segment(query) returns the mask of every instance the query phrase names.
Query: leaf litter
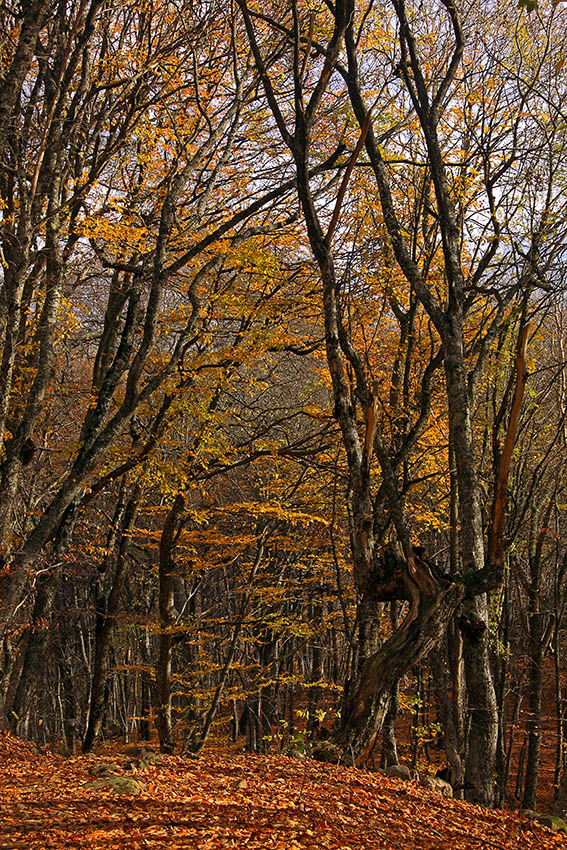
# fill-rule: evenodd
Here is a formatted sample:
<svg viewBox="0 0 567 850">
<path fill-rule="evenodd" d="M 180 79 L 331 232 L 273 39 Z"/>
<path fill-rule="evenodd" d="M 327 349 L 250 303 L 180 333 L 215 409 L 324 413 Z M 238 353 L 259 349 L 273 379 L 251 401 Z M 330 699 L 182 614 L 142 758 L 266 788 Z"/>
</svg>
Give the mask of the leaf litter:
<svg viewBox="0 0 567 850">
<path fill-rule="evenodd" d="M 490 810 L 440 796 L 421 787 L 369 771 L 280 756 L 207 752 L 200 757 L 166 756 L 133 770 L 126 754 L 113 746 L 110 759 L 123 773 L 138 780 L 144 789 L 136 796 L 90 785 L 98 767 L 109 760 L 109 755 L 81 755 L 65 758 L 47 750 L 43 751 L 6 733 L 0 736 L 0 849 L 9 850 L 178 850 L 269 850 L 438 850 L 549 850 L 567 847 L 567 838 L 513 812 Z"/>
</svg>

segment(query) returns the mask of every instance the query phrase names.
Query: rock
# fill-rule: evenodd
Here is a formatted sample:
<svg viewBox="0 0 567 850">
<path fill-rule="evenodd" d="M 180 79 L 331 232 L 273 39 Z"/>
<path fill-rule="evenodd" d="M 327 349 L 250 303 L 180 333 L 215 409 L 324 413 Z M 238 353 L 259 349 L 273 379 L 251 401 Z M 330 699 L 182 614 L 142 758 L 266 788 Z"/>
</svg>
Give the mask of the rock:
<svg viewBox="0 0 567 850">
<path fill-rule="evenodd" d="M 411 772 L 409 768 L 405 765 L 398 764 L 394 764 L 387 767 L 385 772 L 387 776 L 400 779 L 407 781 L 411 781 L 413 777 Z"/>
<path fill-rule="evenodd" d="M 101 763 L 95 765 L 90 769 L 90 773 L 94 776 L 99 777 L 106 777 L 115 775 L 120 774 L 120 768 L 118 765 L 111 763 Z"/>
<path fill-rule="evenodd" d="M 567 823 L 557 816 L 545 814 L 535 814 L 535 821 L 544 826 L 555 831 L 562 831 L 567 832 Z"/>
<path fill-rule="evenodd" d="M 143 747 L 137 746 L 133 746 L 127 748 L 123 753 L 129 758 L 125 765 L 125 770 L 134 771 L 138 769 L 143 770 L 147 768 L 151 764 L 160 762 L 163 758 L 161 754 Z"/>
<path fill-rule="evenodd" d="M 129 747 L 124 750 L 124 754 L 132 761 L 137 759 L 142 760 L 147 763 L 152 763 L 162 761 L 162 756 L 161 754 L 143 746 L 138 746 L 134 745 Z"/>
<path fill-rule="evenodd" d="M 148 752 L 147 748 L 143 746 L 133 745 L 129 746 L 123 750 L 124 755 L 125 755 L 131 759 L 142 757 Z"/>
<path fill-rule="evenodd" d="M 85 787 L 95 790 L 111 790 L 118 794 L 127 794 L 138 795 L 145 790 L 144 784 L 138 781 L 128 777 L 114 775 L 85 783 Z"/>
<path fill-rule="evenodd" d="M 163 761 L 163 754 L 159 753 L 152 750 L 146 750 L 143 756 L 144 761 L 149 764 L 159 763 L 159 762 Z"/>
<path fill-rule="evenodd" d="M 312 758 L 320 762 L 337 764 L 341 762 L 343 754 L 340 748 L 331 742 L 327 741 L 320 741 L 315 744 L 312 751 Z"/>
<path fill-rule="evenodd" d="M 420 777 L 419 782 L 422 787 L 440 794 L 445 797 L 449 798 L 453 797 L 453 788 L 449 783 L 439 777 L 426 774 Z"/>
</svg>

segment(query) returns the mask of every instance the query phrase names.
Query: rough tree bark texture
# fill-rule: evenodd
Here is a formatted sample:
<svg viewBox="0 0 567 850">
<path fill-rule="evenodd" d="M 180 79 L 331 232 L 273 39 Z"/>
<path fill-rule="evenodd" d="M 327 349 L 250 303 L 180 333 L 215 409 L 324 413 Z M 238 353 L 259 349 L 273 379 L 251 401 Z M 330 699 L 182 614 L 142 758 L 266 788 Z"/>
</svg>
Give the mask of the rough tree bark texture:
<svg viewBox="0 0 567 850">
<path fill-rule="evenodd" d="M 171 696 L 172 670 L 173 628 L 175 622 L 174 589 L 175 564 L 173 553 L 181 525 L 185 502 L 184 495 L 178 494 L 164 522 L 159 549 L 159 602 L 160 630 L 159 653 L 156 671 L 157 701 L 156 722 L 161 752 L 172 753 L 174 749 Z"/>
<path fill-rule="evenodd" d="M 464 590 L 462 586 L 448 583 L 442 586 L 432 581 L 420 562 L 417 567 L 410 566 L 409 573 L 412 583 L 410 609 L 405 619 L 387 642 L 364 663 L 357 688 L 346 710 L 344 728 L 339 739 L 344 748 L 358 760 L 363 760 L 373 747 L 376 736 L 382 728 L 389 705 L 392 686 L 410 669 L 427 655 L 440 641 L 457 606 L 463 598 Z"/>
<path fill-rule="evenodd" d="M 82 748 L 84 753 L 92 750 L 100 735 L 106 711 L 106 694 L 110 649 L 112 635 L 120 607 L 120 601 L 131 540 L 131 532 L 137 511 L 140 488 L 134 486 L 134 492 L 125 504 L 119 505 L 114 518 L 116 525 L 113 535 L 118 539 L 108 542 L 116 546 L 116 550 L 106 563 L 105 568 L 109 567 L 114 561 L 114 571 L 111 588 L 107 599 L 102 589 L 104 575 L 99 576 L 99 585 L 96 602 L 95 641 L 92 676 L 91 681 L 88 719 Z"/>
</svg>

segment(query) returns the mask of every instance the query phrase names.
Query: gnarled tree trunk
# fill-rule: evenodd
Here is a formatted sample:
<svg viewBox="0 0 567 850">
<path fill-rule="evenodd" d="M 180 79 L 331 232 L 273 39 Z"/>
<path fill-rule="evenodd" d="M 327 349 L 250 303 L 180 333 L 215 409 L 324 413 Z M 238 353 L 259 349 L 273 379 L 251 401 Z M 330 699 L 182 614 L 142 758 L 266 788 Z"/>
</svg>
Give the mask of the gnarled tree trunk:
<svg viewBox="0 0 567 850">
<path fill-rule="evenodd" d="M 427 565 L 415 556 L 407 565 L 400 558 L 398 565 L 410 597 L 410 608 L 404 620 L 387 642 L 364 662 L 356 690 L 346 709 L 343 726 L 337 740 L 356 760 L 363 761 L 372 748 L 377 734 L 381 731 L 389 706 L 391 690 L 394 684 L 432 650 L 440 641 L 456 608 L 464 596 L 464 586 L 436 579 Z"/>
</svg>

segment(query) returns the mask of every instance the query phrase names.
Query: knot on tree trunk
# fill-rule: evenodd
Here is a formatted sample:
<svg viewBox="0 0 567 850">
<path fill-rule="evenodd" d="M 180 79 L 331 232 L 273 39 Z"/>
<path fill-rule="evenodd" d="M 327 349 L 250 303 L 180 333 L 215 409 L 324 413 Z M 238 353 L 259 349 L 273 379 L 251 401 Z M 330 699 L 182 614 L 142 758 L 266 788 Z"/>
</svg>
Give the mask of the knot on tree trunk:
<svg viewBox="0 0 567 850">
<path fill-rule="evenodd" d="M 405 560 L 394 544 L 389 544 L 380 552 L 376 551 L 371 568 L 365 578 L 364 594 L 378 603 L 409 598 L 405 584 L 405 576 L 407 565 Z"/>
<path fill-rule="evenodd" d="M 28 466 L 31 462 L 35 454 L 36 450 L 35 444 L 32 439 L 28 437 L 24 442 L 21 448 L 20 453 L 20 459 L 23 466 Z"/>
<path fill-rule="evenodd" d="M 458 625 L 463 636 L 467 638 L 471 644 L 478 644 L 482 638 L 487 628 L 486 624 L 482 619 L 470 614 L 461 614 L 458 620 Z"/>
</svg>

